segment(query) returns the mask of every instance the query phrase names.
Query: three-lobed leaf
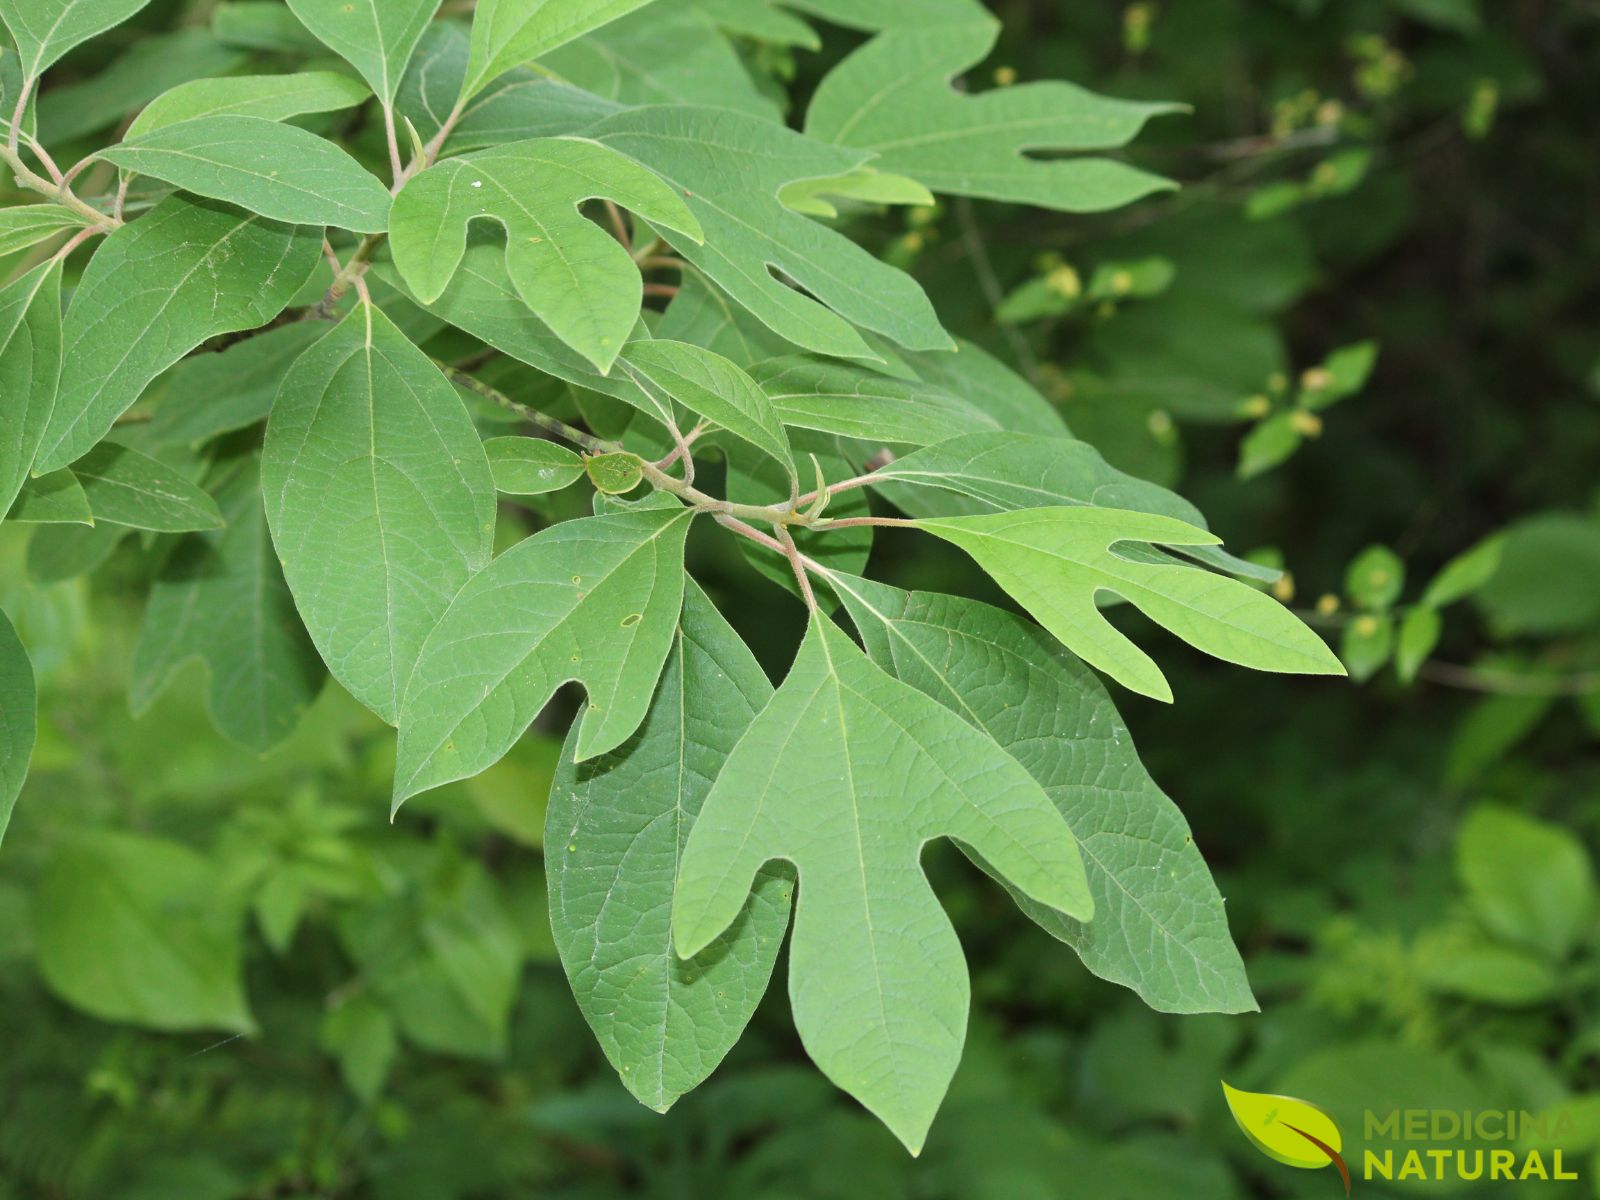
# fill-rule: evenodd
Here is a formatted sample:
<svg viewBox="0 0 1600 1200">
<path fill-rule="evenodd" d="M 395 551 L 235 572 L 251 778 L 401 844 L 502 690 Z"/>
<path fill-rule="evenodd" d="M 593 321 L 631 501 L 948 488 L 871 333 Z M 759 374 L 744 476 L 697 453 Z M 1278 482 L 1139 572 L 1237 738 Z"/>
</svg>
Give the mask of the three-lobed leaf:
<svg viewBox="0 0 1600 1200">
<path fill-rule="evenodd" d="M 603 372 L 608 371 L 638 319 L 643 287 L 636 262 L 615 237 L 581 215 L 577 206 L 587 199 L 606 198 L 697 243 L 702 236 L 699 224 L 675 192 L 651 172 L 609 147 L 579 138 L 550 138 L 523 141 L 444 161 L 415 176 L 397 195 L 389 224 L 395 263 L 411 292 L 426 305 L 441 297 L 466 253 L 468 227 L 474 220 L 491 219 L 504 226 L 506 267 L 512 283 L 529 308 L 559 336 Z"/>
<path fill-rule="evenodd" d="M 390 723 L 397 721 L 409 676 L 424 640 L 464 583 L 490 561 L 494 526 L 494 486 L 481 441 L 460 398 L 433 363 L 372 305 L 363 303 L 297 360 L 282 382 L 269 422 L 261 467 L 266 513 L 286 578 L 310 634 L 335 677 L 360 701 Z"/>
<path fill-rule="evenodd" d="M 1090 926 L 1029 899 L 997 875 L 1022 910 L 1045 930 L 1072 946 L 1093 973 L 1134 989 L 1149 1006 L 1167 1012 L 1243 1012 L 1257 1008 L 1239 954 L 1230 936 L 1224 904 L 1179 809 L 1160 790 L 1138 758 L 1131 736 L 1095 673 L 1023 617 L 968 599 L 899 589 L 835 572 L 828 576 L 874 662 L 984 731 L 1040 783 L 1077 836 L 1097 917 Z"/>
<path fill-rule="evenodd" d="M 1344 674 L 1344 668 L 1326 645 L 1279 602 L 1242 582 L 1194 567 L 1132 559 L 1113 550 L 1119 542 L 1172 546 L 1215 545 L 1220 538 L 1173 518 L 1123 510 L 1080 507 L 1048 507 L 964 517 L 918 519 L 917 526 L 960 547 L 1069 649 L 1131 690 L 1169 702 L 1173 695 L 1157 664 L 1104 618 L 1095 605 L 1102 591 L 1118 595 L 1181 638 L 1212 656 L 1260 670 L 1317 674 Z"/>
<path fill-rule="evenodd" d="M 333 226 L 365 233 L 381 232 L 387 227 L 391 198 L 381 183 L 342 148 L 306 130 L 258 115 L 222 113 L 192 118 L 150 130 L 100 152 L 99 156 L 123 169 L 157 178 L 193 193 L 235 205 L 272 220 L 305 225 Z"/>
<path fill-rule="evenodd" d="M 269 221 L 225 206 L 175 195 L 116 231 L 97 249 L 72 297 L 64 322 L 64 361 L 59 392 L 34 468 L 42 472 L 68 465 L 95 445 L 156 376 L 211 336 L 259 327 L 277 315 L 304 285 L 320 262 L 321 230 Z"/>
<path fill-rule="evenodd" d="M 551 789 L 545 832 L 551 923 L 558 951 L 580 1007 L 624 1085 L 642 1102 L 660 1112 L 705 1079 L 741 1035 L 768 983 L 788 921 L 792 883 L 774 871 L 761 874 L 744 912 L 724 934 L 692 959 L 680 959 L 671 948 L 671 914 L 680 858 L 694 821 L 720 767 L 773 691 L 754 657 L 697 585 L 689 582 L 674 643 L 644 723 L 630 739 L 611 753 L 577 764 L 570 735 Z"/>
<path fill-rule="evenodd" d="M 935 701 L 880 670 L 827 617 L 816 614 L 788 677 L 734 748 L 706 799 L 683 853 L 672 917 L 676 953 L 691 958 L 724 932 L 744 910 L 756 875 L 770 860 L 785 859 L 798 869 L 799 889 L 790 961 L 790 995 L 795 1021 L 808 1053 L 825 1074 L 878 1115 L 913 1152 L 918 1151 L 960 1058 L 970 994 L 960 943 L 918 865 L 927 840 L 947 836 L 977 851 L 1026 896 L 1085 921 L 1093 914 L 1093 902 L 1072 832 L 1038 784 L 991 740 Z"/>
<path fill-rule="evenodd" d="M 580 762 L 615 749 L 640 726 L 672 642 L 684 590 L 683 551 L 692 513 L 683 508 L 623 512 L 568 521 L 540 532 L 502 554 L 463 586 L 424 643 L 401 705 L 394 798 L 396 806 L 411 795 L 482 771 L 507 753 L 562 682 L 577 681 L 589 692 L 573 747 Z"/>
<path fill-rule="evenodd" d="M 949 349 L 952 344 L 918 283 L 839 233 L 783 206 L 776 197 L 781 186 L 799 179 L 843 175 L 861 166 L 866 153 L 822 144 L 763 119 L 727 109 L 664 105 L 625 110 L 588 129 L 588 135 L 641 162 L 679 190 L 704 231 L 704 244 L 695 244 L 662 229 L 661 234 L 733 299 L 790 342 L 816 352 L 844 357 L 876 358 L 855 326 L 879 332 L 910 349 Z M 787 285 L 774 272 L 793 280 L 800 289 Z"/>
</svg>

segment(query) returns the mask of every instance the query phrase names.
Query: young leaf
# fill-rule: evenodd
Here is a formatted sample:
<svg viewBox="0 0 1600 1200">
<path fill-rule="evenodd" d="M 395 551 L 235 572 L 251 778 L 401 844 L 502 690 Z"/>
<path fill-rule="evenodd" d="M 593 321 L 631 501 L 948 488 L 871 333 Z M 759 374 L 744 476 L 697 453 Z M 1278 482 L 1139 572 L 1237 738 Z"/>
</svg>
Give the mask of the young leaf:
<svg viewBox="0 0 1600 1200">
<path fill-rule="evenodd" d="M 142 835 L 101 830 L 73 837 L 59 846 L 45 868 L 35 901 L 34 920 L 39 970 L 52 990 L 71 1004 L 102 1019 L 166 1031 L 217 1029 L 250 1035 L 256 1029 L 243 991 L 240 910 L 222 899 L 223 882 L 210 860 L 180 843 Z"/>
<path fill-rule="evenodd" d="M 995 420 L 954 395 L 947 395 L 923 384 L 895 379 L 852 364 L 791 355 L 756 365 L 751 371 L 786 425 L 871 441 L 919 445 L 995 431 Z"/>
<path fill-rule="evenodd" d="M 616 748 L 640 726 L 671 644 L 683 594 L 683 549 L 692 513 L 679 508 L 627 512 L 568 521 L 544 530 L 502 554 L 464 586 L 426 640 L 401 706 L 394 798 L 396 806 L 418 792 L 478 773 L 502 758 L 561 683 L 577 680 L 589 695 L 573 745 L 579 763 Z"/>
<path fill-rule="evenodd" d="M 1096 609 L 1096 595 L 1103 590 L 1117 594 L 1194 647 L 1221 659 L 1261 670 L 1318 674 L 1344 674 L 1344 669 L 1326 645 L 1275 599 L 1238 581 L 1193 567 L 1133 560 L 1111 550 L 1119 542 L 1188 546 L 1217 544 L 1217 537 L 1173 518 L 1114 509 L 1053 507 L 967 517 L 917 520 L 918 526 L 966 550 L 978 564 L 1068 648 L 1130 689 L 1168 702 L 1173 696 L 1156 663 L 1112 626 Z"/>
<path fill-rule="evenodd" d="M 263 510 L 258 465 L 250 458 L 237 463 L 215 492 L 226 526 L 222 530 L 185 537 L 165 565 L 153 586 L 133 659 L 130 703 L 136 713 L 145 710 L 183 665 L 198 657 L 208 669 L 207 709 L 217 730 L 233 741 L 261 754 L 288 737 L 323 685 L 325 671 L 297 615 L 269 537 Z"/>
<path fill-rule="evenodd" d="M 382 184 L 342 148 L 304 129 L 259 116 L 224 114 L 198 117 L 153 129 L 100 152 L 98 156 L 124 169 L 166 181 L 195 194 L 226 202 L 273 220 L 313 226 L 334 226 L 368 234 L 386 229 L 391 197 Z"/>
<path fill-rule="evenodd" d="M 5 614 L 0 612 L 0 842 L 4 837 L 18 796 L 25 780 L 36 737 L 36 712 L 37 700 L 32 666 L 26 650 Z M 781 927 L 773 940 L 781 936 Z"/>
<path fill-rule="evenodd" d="M 61 263 L 55 260 L 35 268 L 0 290 L 0 515 L 9 510 L 28 477 L 54 407 L 62 362 Z"/>
<path fill-rule="evenodd" d="M 483 444 L 496 490 L 505 494 L 536 495 L 559 490 L 582 478 L 585 472 L 582 459 L 574 452 L 551 441 L 521 436 L 508 436 L 490 439 Z"/>
<path fill-rule="evenodd" d="M 490 561 L 494 524 L 494 485 L 479 438 L 461 399 L 432 362 L 371 304 L 362 304 L 300 358 L 284 379 L 269 421 L 261 468 L 266 514 L 291 592 L 308 630 L 332 673 L 359 700 L 391 724 L 397 720 L 407 681 L 425 637 L 465 582 Z"/>
<path fill-rule="evenodd" d="M 796 476 L 795 458 L 781 420 L 765 392 L 749 375 L 719 354 L 696 345 L 670 340 L 650 339 L 631 342 L 623 363 L 672 401 L 709 420 L 782 465 L 792 479 Z"/>
<path fill-rule="evenodd" d="M 460 95 L 462 102 L 469 100 L 499 75 L 534 59 L 642 6 L 649 0 L 531 0 L 479 0 L 474 14 L 469 59 Z"/>
<path fill-rule="evenodd" d="M 608 370 L 637 320 L 643 288 L 636 263 L 614 236 L 579 213 L 579 203 L 603 196 L 697 243 L 702 237 L 699 224 L 672 189 L 647 170 L 606 146 L 580 139 L 556 138 L 521 142 L 442 162 L 411 179 L 396 198 L 390 224 L 395 263 L 411 292 L 425 305 L 439 299 L 466 252 L 468 226 L 477 218 L 497 221 L 506 229 L 506 263 L 510 279 L 525 302 L 553 331 L 603 372 Z"/>
<path fill-rule="evenodd" d="M 1257 1008 L 1239 954 L 1230 936 L 1223 902 L 1179 810 L 1157 786 L 1138 758 L 1131 737 L 1095 674 L 1026 619 L 974 601 L 929 593 L 908 593 L 849 575 L 833 574 L 830 583 L 849 612 L 873 661 L 988 734 L 1039 782 L 1077 837 L 1097 915 L 1090 926 L 1029 899 L 997 875 L 1022 910 L 1045 930 L 1073 947 L 1094 974 L 1132 988 L 1153 1008 L 1168 1012 L 1246 1012 Z"/>
<path fill-rule="evenodd" d="M 220 528 L 225 523 L 213 497 L 167 464 L 131 448 L 109 441 L 102 442 L 73 464 L 72 472 L 81 486 L 96 521 L 160 532 L 182 532 Z"/>
<path fill-rule="evenodd" d="M 34 469 L 47 472 L 69 464 L 98 442 L 153 378 L 211 336 L 258 327 L 274 318 L 304 285 L 320 262 L 321 230 L 284 225 L 218 205 L 175 195 L 164 200 L 148 214 L 116 230 L 95 253 L 71 299 L 64 325 L 65 356 L 59 393 Z"/>
<path fill-rule="evenodd" d="M 670 945 L 672 904 L 683 847 L 714 777 L 750 722 L 767 702 L 773 690 L 750 652 L 700 589 L 690 581 L 673 647 L 642 728 L 615 751 L 577 765 L 570 735 L 551 790 L 545 832 L 551 922 L 558 950 L 580 1007 L 624 1084 L 643 1103 L 661 1112 L 706 1078 L 738 1039 L 766 988 L 789 917 L 790 882 L 774 872 L 761 874 L 745 911 L 729 931 L 693 960 L 679 959 Z"/>
<path fill-rule="evenodd" d="M 43 475 L 31 477 L 24 481 L 5 519 L 17 523 L 94 525 L 94 517 L 85 491 L 71 470 L 63 468 Z"/>
<path fill-rule="evenodd" d="M 872 486 L 886 490 L 895 503 L 913 516 L 945 516 L 1066 505 L 1118 508 L 1170 517 L 1204 529 L 1205 519 L 1196 507 L 1174 492 L 1110 467 L 1092 445 L 1072 438 L 986 431 L 924 447 L 872 473 Z M 1183 547 L 1184 555 L 1229 573 L 1272 582 L 1280 573 L 1255 565 L 1213 546 Z M 908 494 L 898 483 L 921 489 L 919 494 Z"/>
<path fill-rule="evenodd" d="M 782 206 L 776 197 L 781 186 L 797 179 L 846 174 L 865 162 L 866 154 L 818 143 L 768 121 L 731 110 L 681 106 L 646 106 L 617 114 L 590 128 L 588 134 L 646 165 L 678 189 L 705 232 L 703 245 L 662 235 L 736 301 L 790 342 L 816 352 L 844 357 L 877 358 L 852 326 L 862 325 L 912 349 L 949 349 L 952 345 L 919 284 L 842 235 Z M 774 270 L 793 280 L 805 293 L 780 281 Z"/>
<path fill-rule="evenodd" d="M 74 211 L 60 205 L 48 204 L 24 205 L 0 209 L 0 256 L 8 256 L 45 240 L 60 232 L 80 229 L 86 226 L 86 220 Z M 15 282 L 7 287 L 7 292 L 16 287 Z"/>
<path fill-rule="evenodd" d="M 1033 204 L 1073 213 L 1111 209 L 1173 186 L 1168 181 L 1115 160 L 1099 157 L 1030 158 L 1026 152 L 1103 150 L 1126 145 L 1152 115 L 1183 111 L 1183 105 L 1123 101 L 1101 97 L 1066 82 L 1041 82 L 993 89 L 975 97 L 956 92 L 948 81 L 989 54 L 1000 31 L 999 23 L 986 15 L 976 19 L 886 31 L 853 53 L 823 79 L 807 113 L 806 131 L 811 137 L 876 152 L 873 168 L 912 177 L 934 191 Z"/>
<path fill-rule="evenodd" d="M 359 82 L 335 71 L 309 71 L 296 74 L 236 76 L 195 80 L 170 89 L 148 104 L 128 127 L 124 139 L 133 139 L 163 127 L 198 118 L 226 115 L 248 116 L 277 121 L 310 113 L 332 112 L 361 104 L 371 93 Z"/>
<path fill-rule="evenodd" d="M 392 104 L 414 49 L 439 8 L 439 0 L 289 0 L 289 9 L 316 38 L 355 67 L 384 105 Z"/>
<path fill-rule="evenodd" d="M 830 1078 L 879 1116 L 915 1154 L 959 1061 L 970 992 L 959 940 L 918 867 L 924 844 L 935 837 L 950 837 L 980 853 L 1024 893 L 1050 907 L 1087 921 L 1094 908 L 1073 835 L 1038 784 L 991 740 L 937 703 L 881 671 L 826 617 L 815 614 L 789 676 L 736 746 L 707 797 L 684 850 L 673 911 L 674 946 L 681 958 L 695 956 L 726 930 L 744 909 L 757 871 L 773 859 L 786 859 L 798 869 L 800 890 L 791 950 L 790 995 L 797 1028 L 809 1055 Z"/>
<path fill-rule="evenodd" d="M 69 50 L 95 36 L 122 23 L 145 7 L 149 0 L 0 0 L 0 16 L 10 30 L 20 59 L 24 79 L 36 80 L 41 73 Z M 10 120 L 9 107 L 5 115 Z"/>
<path fill-rule="evenodd" d="M 1420 605 L 1408 612 L 1400 623 L 1394 655 L 1398 677 L 1405 683 L 1410 683 L 1436 647 L 1442 633 L 1442 619 L 1437 609 Z"/>
</svg>

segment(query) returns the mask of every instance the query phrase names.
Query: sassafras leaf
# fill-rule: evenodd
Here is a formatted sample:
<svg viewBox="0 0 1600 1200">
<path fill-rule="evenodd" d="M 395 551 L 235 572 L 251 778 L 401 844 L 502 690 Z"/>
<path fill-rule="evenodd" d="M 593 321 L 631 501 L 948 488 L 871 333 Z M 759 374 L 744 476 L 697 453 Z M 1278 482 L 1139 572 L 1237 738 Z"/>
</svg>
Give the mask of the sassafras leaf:
<svg viewBox="0 0 1600 1200">
<path fill-rule="evenodd" d="M 284 379 L 273 408 L 262 457 L 263 494 L 274 543 L 299 610 L 331 671 L 354 696 L 390 723 L 397 721 L 406 683 L 424 640 L 466 580 L 489 562 L 494 526 L 494 487 L 485 453 L 463 402 L 434 364 L 373 306 L 365 303 L 302 355 Z"/>
<path fill-rule="evenodd" d="M 727 929 L 744 909 L 759 870 L 776 858 L 798 868 L 799 890 L 790 961 L 790 996 L 796 1024 L 809 1055 L 828 1076 L 879 1116 L 913 1152 L 918 1151 L 961 1055 L 970 991 L 959 940 L 919 867 L 923 847 L 934 837 L 951 837 L 979 853 L 1026 896 L 1086 921 L 1094 907 L 1073 834 L 1038 784 L 991 740 L 942 706 L 878 668 L 825 616 L 815 615 L 788 678 L 741 738 L 709 793 L 684 850 L 673 914 L 674 948 L 683 958 L 696 955 Z"/>
<path fill-rule="evenodd" d="M 425 642 L 401 706 L 394 799 L 396 806 L 418 792 L 478 773 L 500 759 L 527 728 L 562 682 L 580 681 L 589 693 L 573 748 L 579 762 L 616 748 L 640 726 L 673 638 L 683 594 L 683 548 L 692 514 L 678 508 L 627 512 L 568 521 L 544 530 L 502 554 L 463 587 Z"/>
<path fill-rule="evenodd" d="M 1323 641 L 1275 599 L 1236 580 L 1195 567 L 1136 560 L 1112 549 L 1121 542 L 1177 546 L 1215 545 L 1220 539 L 1187 523 L 1166 517 L 1115 509 L 1050 507 L 965 517 L 922 519 L 916 525 L 966 550 L 974 560 L 1069 649 L 1132 690 L 1169 702 L 1172 693 L 1155 662 L 1110 624 L 1095 606 L 1100 592 L 1117 594 L 1194 647 L 1223 660 L 1266 671 L 1343 675 L 1345 670 Z"/>
<path fill-rule="evenodd" d="M 644 5 L 649 0 L 479 0 L 475 10 L 471 35 L 470 56 L 460 96 L 464 101 L 472 98 L 490 82 L 508 70 L 531 61 L 579 37 Z"/>
<path fill-rule="evenodd" d="M 4 837 L 19 793 L 26 777 L 36 735 L 36 695 L 32 666 L 27 653 L 8 618 L 0 612 L 0 840 Z"/>
<path fill-rule="evenodd" d="M 54 407 L 62 362 L 61 264 L 55 260 L 35 268 L 0 291 L 0 514 L 11 508 L 30 472 Z"/>
<path fill-rule="evenodd" d="M 223 115 L 244 115 L 277 121 L 304 114 L 335 111 L 361 104 L 371 93 L 359 82 L 335 71 L 309 71 L 296 74 L 239 76 L 199 79 L 172 88 L 148 104 L 130 124 L 125 137 L 130 139 L 153 130 L 195 118 Z"/>
<path fill-rule="evenodd" d="M 0 16 L 13 35 L 24 78 L 34 79 L 69 50 L 87 40 L 124 22 L 145 7 L 149 0 L 0 0 Z"/>
<path fill-rule="evenodd" d="M 383 103 L 393 102 L 413 51 L 440 5 L 437 0 L 289 0 L 289 9 L 314 36 L 357 69 Z"/>
<path fill-rule="evenodd" d="M 211 496 L 171 466 L 132 448 L 107 440 L 102 442 L 75 463 L 71 472 L 81 485 L 95 520 L 158 532 L 182 532 L 220 528 L 225 521 Z"/>
</svg>

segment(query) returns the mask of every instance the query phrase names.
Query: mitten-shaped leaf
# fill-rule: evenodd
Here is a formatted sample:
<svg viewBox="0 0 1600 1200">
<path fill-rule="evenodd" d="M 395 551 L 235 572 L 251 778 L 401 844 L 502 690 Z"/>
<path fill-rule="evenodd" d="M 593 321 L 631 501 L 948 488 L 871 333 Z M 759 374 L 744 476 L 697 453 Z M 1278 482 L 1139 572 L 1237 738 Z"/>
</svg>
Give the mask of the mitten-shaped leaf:
<svg viewBox="0 0 1600 1200">
<path fill-rule="evenodd" d="M 570 735 L 551 790 L 545 832 L 551 923 L 558 949 L 580 1007 L 624 1084 L 643 1103 L 661 1112 L 708 1075 L 741 1035 L 768 983 L 789 916 L 792 882 L 772 871 L 760 876 L 745 911 L 722 936 L 694 958 L 680 960 L 671 947 L 671 913 L 680 857 L 695 819 L 721 765 L 773 691 L 752 654 L 696 584 L 689 582 L 675 641 L 643 727 L 616 751 L 578 765 Z"/>
<path fill-rule="evenodd" d="M 1083 212 L 1114 208 L 1173 185 L 1165 180 L 1112 159 L 1097 157 L 1030 159 L 1026 151 L 1084 151 L 1120 147 L 1132 139 L 1151 116 L 1184 110 L 1182 105 L 1123 101 L 1098 96 L 1070 83 L 1052 81 L 997 88 L 972 97 L 950 87 L 951 78 L 984 59 L 996 41 L 1000 24 L 979 11 L 977 17 L 885 31 L 849 56 L 823 80 L 807 113 L 806 131 L 811 137 L 878 152 L 872 167 L 911 177 L 934 191 L 1035 204 L 1063 211 Z"/>
<path fill-rule="evenodd" d="M 1114 552 L 1116 542 L 1185 546 L 1217 545 L 1218 537 L 1173 518 L 1115 509 L 1048 507 L 978 516 L 919 520 L 916 525 L 966 550 L 976 562 L 1067 647 L 1132 690 L 1166 701 L 1173 698 L 1168 684 L 1153 660 L 1113 627 L 1095 607 L 1099 592 L 1117 594 L 1188 643 L 1218 658 L 1261 670 L 1318 674 L 1345 674 L 1342 665 L 1328 647 L 1279 602 L 1239 581 L 1194 567 L 1134 560 Z"/>
<path fill-rule="evenodd" d="M 608 232 L 579 214 L 578 205 L 585 200 L 604 197 L 696 243 L 702 236 L 699 222 L 668 184 L 626 156 L 595 142 L 568 137 L 524 141 L 448 160 L 426 170 L 407 183 L 395 201 L 390 227 L 395 263 L 410 290 L 425 304 L 441 297 L 467 251 L 467 226 L 477 218 L 498 221 L 506 230 L 506 264 L 512 282 L 526 303 L 554 332 L 602 371 L 608 370 L 636 322 L 643 291 L 638 268 L 628 251 Z"/>
<path fill-rule="evenodd" d="M 99 156 L 123 169 L 166 181 L 195 194 L 230 203 L 270 219 L 316 226 L 335 226 L 367 234 L 385 230 L 391 201 L 384 186 L 341 147 L 304 129 L 258 115 L 221 114 L 199 117 L 160 127 L 100 152 Z"/>
<path fill-rule="evenodd" d="M 703 245 L 663 235 L 739 304 L 792 343 L 827 355 L 876 358 L 852 325 L 867 327 L 913 349 L 948 349 L 953 346 L 919 285 L 903 272 L 883 262 L 841 234 L 785 207 L 777 197 L 783 185 L 798 179 L 835 176 L 852 171 L 868 158 L 865 153 L 822 144 L 763 119 L 725 109 L 662 105 L 629 109 L 593 126 L 588 134 L 650 167 L 680 191 L 705 232 Z M 804 292 L 782 282 L 775 271 L 799 284 Z"/>
<path fill-rule="evenodd" d="M 790 993 L 796 1024 L 810 1056 L 827 1075 L 878 1115 L 913 1152 L 918 1151 L 961 1055 L 970 991 L 959 940 L 922 873 L 918 860 L 928 840 L 948 836 L 977 851 L 1026 896 L 1087 921 L 1094 907 L 1073 835 L 1039 785 L 989 738 L 928 697 L 881 671 L 827 617 L 815 615 L 787 680 L 741 739 L 706 799 L 683 854 L 673 920 L 675 950 L 693 956 L 729 927 L 744 909 L 756 873 L 772 859 L 785 858 L 798 868 L 800 888 L 791 954 Z"/>
<path fill-rule="evenodd" d="M 482 444 L 460 397 L 432 362 L 371 304 L 362 304 L 296 361 L 281 385 L 270 419 L 262 459 L 263 494 L 275 544 L 298 608 L 329 669 L 353 695 L 390 723 L 397 721 L 407 680 L 424 640 L 462 585 L 490 561 L 496 492 Z"/>
<path fill-rule="evenodd" d="M 60 389 L 34 469 L 44 472 L 68 465 L 108 433 L 116 417 L 134 403 L 150 381 L 210 336 L 260 327 L 278 314 L 308 280 L 320 261 L 322 230 L 279 223 L 215 203 L 174 195 L 162 201 L 148 214 L 119 228 L 97 250 L 74 293 L 64 323 L 64 360 Z"/>
<path fill-rule="evenodd" d="M 1223 901 L 1177 807 L 1165 796 L 1139 760 L 1132 738 L 1095 673 L 1030 620 L 988 605 L 954 596 L 904 591 L 836 572 L 829 582 L 849 612 L 873 661 L 987 733 L 1041 784 L 1078 838 L 1097 914 L 1091 926 L 1030 900 L 1001 878 L 1023 911 L 1050 934 L 1070 944 L 1094 974 L 1135 989 L 1145 1002 L 1162 1012 L 1250 1011 L 1256 1008 L 1240 956 L 1231 939 Z"/>
<path fill-rule="evenodd" d="M 411 795 L 482 771 L 504 755 L 563 682 L 578 681 L 587 689 L 588 699 L 574 743 L 574 756 L 580 762 L 616 748 L 639 728 L 672 643 L 683 595 L 683 548 L 692 513 L 680 508 L 628 512 L 569 521 L 545 530 L 505 552 L 464 586 L 425 642 L 401 707 L 394 799 L 396 806 Z"/>
<path fill-rule="evenodd" d="M 35 268 L 0 290 L 0 516 L 10 509 L 29 473 L 46 430 L 55 401 L 62 363 L 61 263 L 55 260 Z"/>
</svg>

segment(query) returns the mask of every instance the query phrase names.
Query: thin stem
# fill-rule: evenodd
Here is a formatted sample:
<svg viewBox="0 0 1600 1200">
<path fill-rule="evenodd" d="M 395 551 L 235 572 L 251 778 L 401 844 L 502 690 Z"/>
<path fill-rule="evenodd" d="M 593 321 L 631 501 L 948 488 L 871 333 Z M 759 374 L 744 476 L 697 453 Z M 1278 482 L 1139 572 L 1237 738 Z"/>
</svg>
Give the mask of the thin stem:
<svg viewBox="0 0 1600 1200">
<path fill-rule="evenodd" d="M 631 248 L 632 238 L 618 206 L 612 201 L 604 198 L 603 202 L 613 234 L 622 246 L 626 248 Z"/>
<path fill-rule="evenodd" d="M 735 533 L 779 554 L 787 554 L 781 542 L 733 516 L 725 514 L 715 514 L 713 518 L 717 523 Z"/>
<path fill-rule="evenodd" d="M 1004 299 L 1004 293 L 976 219 L 971 201 L 966 197 L 958 197 L 954 206 L 965 246 L 975 274 L 991 310 L 998 310 Z M 1008 323 L 1000 325 L 1014 353 L 1031 381 L 1042 390 L 1043 378 L 1040 364 L 1031 346 L 1015 326 Z"/>
<path fill-rule="evenodd" d="M 874 471 L 859 476 L 828 485 L 826 491 L 830 497 L 846 491 L 869 485 L 874 482 L 876 477 Z M 815 490 L 798 497 L 792 504 L 796 509 L 813 503 L 819 498 L 820 492 Z"/>
<path fill-rule="evenodd" d="M 395 190 L 401 186 L 405 177 L 405 164 L 402 162 L 392 104 L 384 102 L 382 108 L 386 141 L 390 159 L 391 175 Z"/>
<path fill-rule="evenodd" d="M 857 517 L 818 521 L 815 526 L 819 531 L 826 530 L 859 527 L 917 528 L 918 524 L 916 520 L 884 517 Z"/>
<path fill-rule="evenodd" d="M 7 145 L 14 155 L 17 150 L 21 133 L 21 126 L 25 116 L 27 106 L 36 80 L 31 78 L 23 80 L 18 99 L 11 118 Z"/>
<path fill-rule="evenodd" d="M 103 232 L 114 228 L 121 223 L 119 218 L 102 213 L 82 200 L 69 189 L 38 174 L 26 165 L 13 145 L 0 148 L 0 160 L 10 167 L 17 183 L 39 193 L 82 216 L 93 226 Z"/>
<path fill-rule="evenodd" d="M 1582 695 L 1600 692 L 1600 671 L 1561 675 L 1543 675 L 1482 671 L 1473 668 L 1441 662 L 1427 662 L 1419 670 L 1419 676 L 1432 682 L 1459 689 L 1495 694 L 1534 697 L 1552 697 Z"/>
<path fill-rule="evenodd" d="M 517 401 L 477 379 L 469 373 L 447 363 L 435 360 L 436 365 L 446 377 L 475 393 L 513 412 L 543 431 L 563 439 L 592 453 L 613 453 L 622 449 L 619 444 L 601 439 Z"/>
<path fill-rule="evenodd" d="M 808 609 L 814 614 L 819 608 L 800 553 L 787 526 L 779 524 L 774 526 L 785 555 L 789 562 L 800 591 Z"/>
</svg>

